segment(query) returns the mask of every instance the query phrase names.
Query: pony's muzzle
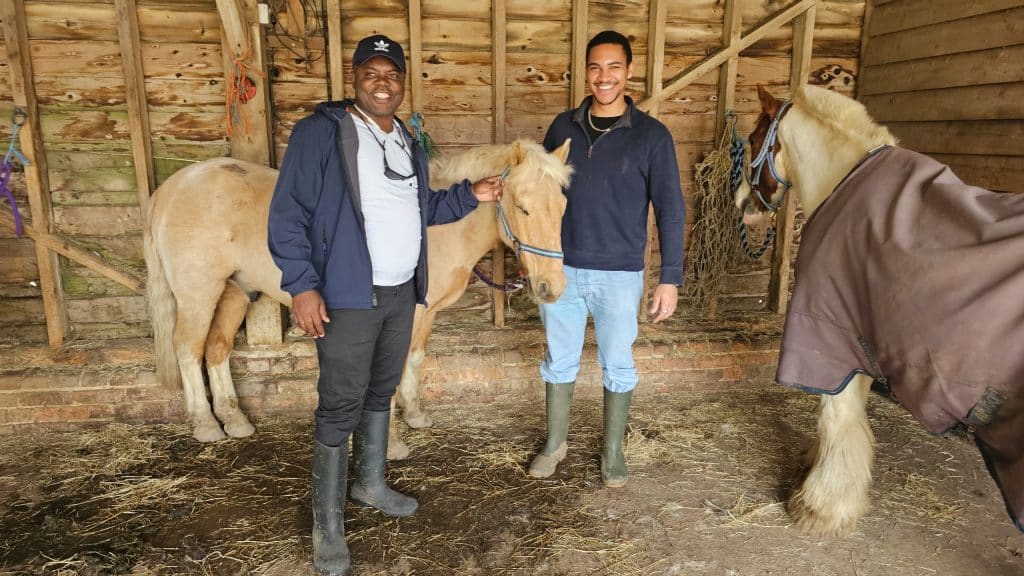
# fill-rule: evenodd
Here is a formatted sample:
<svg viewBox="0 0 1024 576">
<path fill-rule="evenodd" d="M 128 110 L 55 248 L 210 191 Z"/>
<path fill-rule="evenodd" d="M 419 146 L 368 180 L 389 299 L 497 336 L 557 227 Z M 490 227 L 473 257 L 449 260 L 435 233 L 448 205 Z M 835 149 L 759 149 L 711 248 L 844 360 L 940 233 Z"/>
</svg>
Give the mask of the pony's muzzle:
<svg viewBox="0 0 1024 576">
<path fill-rule="evenodd" d="M 562 288 L 556 289 L 550 282 L 543 280 L 536 283 L 534 290 L 537 299 L 544 303 L 553 303 L 561 296 Z"/>
</svg>

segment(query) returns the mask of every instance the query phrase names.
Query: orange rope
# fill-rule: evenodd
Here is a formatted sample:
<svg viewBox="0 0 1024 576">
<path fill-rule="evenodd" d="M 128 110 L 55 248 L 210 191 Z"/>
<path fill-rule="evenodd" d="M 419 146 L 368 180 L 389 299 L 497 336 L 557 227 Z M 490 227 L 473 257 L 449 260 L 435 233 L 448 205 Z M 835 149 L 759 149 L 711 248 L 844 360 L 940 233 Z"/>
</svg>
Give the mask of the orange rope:
<svg viewBox="0 0 1024 576">
<path fill-rule="evenodd" d="M 239 55 L 235 57 L 229 70 L 228 83 L 226 90 L 226 104 L 225 119 L 227 135 L 230 137 L 234 135 L 234 127 L 238 122 L 242 124 L 243 133 L 248 133 L 250 128 L 249 117 L 244 105 L 252 96 L 255 91 L 254 81 L 249 79 L 247 72 L 258 78 L 265 78 L 265 74 L 248 62 L 252 55 L 251 44 Z M 251 85 L 252 90 L 248 90 Z"/>
</svg>

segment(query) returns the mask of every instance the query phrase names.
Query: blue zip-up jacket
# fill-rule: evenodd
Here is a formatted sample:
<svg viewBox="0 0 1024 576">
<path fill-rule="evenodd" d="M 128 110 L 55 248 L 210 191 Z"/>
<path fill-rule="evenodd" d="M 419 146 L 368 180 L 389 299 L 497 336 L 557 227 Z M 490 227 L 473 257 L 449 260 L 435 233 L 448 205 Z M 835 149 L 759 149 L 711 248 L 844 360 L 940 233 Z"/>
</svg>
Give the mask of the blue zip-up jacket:
<svg viewBox="0 0 1024 576">
<path fill-rule="evenodd" d="M 372 285 L 372 266 L 366 240 L 357 167 L 358 134 L 351 115 L 347 112 L 352 100 L 319 103 L 314 113 L 298 122 L 292 132 L 271 202 L 268 223 L 268 243 L 273 259 L 282 272 L 281 288 L 293 296 L 312 289 L 320 293 L 328 309 L 369 309 L 375 306 Z M 427 241 L 426 226 L 456 221 L 472 211 L 478 204 L 468 179 L 454 185 L 450 189 L 433 192 L 429 189 L 428 163 L 425 153 L 399 121 L 413 152 L 413 166 L 418 177 L 421 221 L 421 246 L 415 277 L 417 303 L 424 304 L 427 291 Z"/>
<path fill-rule="evenodd" d="M 609 130 L 592 142 L 585 126 L 592 97 L 587 97 L 579 108 L 561 113 L 551 123 L 543 145 L 550 151 L 562 144 L 567 137 L 587 146 L 571 146 L 569 161 L 575 170 L 571 183 L 565 191 L 568 201 L 562 224 L 562 247 L 565 265 L 579 268 L 616 271 L 638 271 L 644 269 L 644 255 L 647 239 L 648 204 L 653 205 L 658 231 L 661 260 L 660 283 L 681 286 L 683 281 L 685 206 L 672 136 L 663 124 L 636 108 L 631 98 L 627 97 L 628 110 Z"/>
</svg>

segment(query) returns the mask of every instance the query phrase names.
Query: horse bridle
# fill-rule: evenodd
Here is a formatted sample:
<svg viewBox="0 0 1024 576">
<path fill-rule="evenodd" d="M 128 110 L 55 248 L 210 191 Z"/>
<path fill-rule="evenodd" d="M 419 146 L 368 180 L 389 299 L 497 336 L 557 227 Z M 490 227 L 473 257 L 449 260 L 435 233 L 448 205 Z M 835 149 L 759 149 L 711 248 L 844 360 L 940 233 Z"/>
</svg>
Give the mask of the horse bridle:
<svg viewBox="0 0 1024 576">
<path fill-rule="evenodd" d="M 517 257 L 521 257 L 521 253 L 525 252 L 548 258 L 562 259 L 564 256 L 562 252 L 540 248 L 532 245 L 521 242 L 512 231 L 500 200 L 497 204 L 497 217 L 503 228 L 505 234 L 511 243 L 516 253 Z"/>
<path fill-rule="evenodd" d="M 775 165 L 775 148 L 778 143 L 778 125 L 782 118 L 791 106 L 791 101 L 787 100 L 780 105 L 775 116 L 771 121 L 760 150 L 755 158 L 751 162 L 749 175 L 744 174 L 753 194 L 757 199 L 771 214 L 771 225 L 766 232 L 765 237 L 759 248 L 755 250 L 750 247 L 747 228 L 741 213 L 738 223 L 741 246 L 746 256 L 753 260 L 760 258 L 767 250 L 774 240 L 777 232 L 775 222 L 778 210 L 784 205 L 791 183 L 779 174 Z M 762 176 L 766 164 L 770 173 L 779 185 L 783 186 L 782 195 L 777 203 L 771 203 L 770 198 L 766 199 L 758 187 L 761 183 Z M 733 136 L 738 139 L 738 134 Z M 738 162 L 743 162 L 741 157 Z"/>
</svg>

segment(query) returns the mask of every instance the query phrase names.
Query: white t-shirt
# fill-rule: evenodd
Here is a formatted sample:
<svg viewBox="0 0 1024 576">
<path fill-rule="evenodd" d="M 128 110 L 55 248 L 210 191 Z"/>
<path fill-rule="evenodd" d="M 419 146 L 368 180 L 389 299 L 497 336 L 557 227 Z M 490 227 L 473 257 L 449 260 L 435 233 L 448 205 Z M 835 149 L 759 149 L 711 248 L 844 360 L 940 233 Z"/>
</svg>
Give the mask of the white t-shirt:
<svg viewBox="0 0 1024 576">
<path fill-rule="evenodd" d="M 402 284 L 413 277 L 419 260 L 421 237 L 421 220 L 418 193 L 418 180 L 414 173 L 410 144 L 396 124 L 390 133 L 386 133 L 374 123 L 368 123 L 356 112 L 353 116 L 359 139 L 357 161 L 362 208 L 373 275 L 373 285 L 394 286 Z M 393 180 L 386 177 L 383 156 L 386 152 L 389 167 L 398 174 L 411 176 L 402 180 Z"/>
</svg>

